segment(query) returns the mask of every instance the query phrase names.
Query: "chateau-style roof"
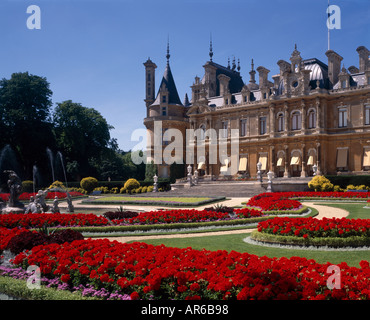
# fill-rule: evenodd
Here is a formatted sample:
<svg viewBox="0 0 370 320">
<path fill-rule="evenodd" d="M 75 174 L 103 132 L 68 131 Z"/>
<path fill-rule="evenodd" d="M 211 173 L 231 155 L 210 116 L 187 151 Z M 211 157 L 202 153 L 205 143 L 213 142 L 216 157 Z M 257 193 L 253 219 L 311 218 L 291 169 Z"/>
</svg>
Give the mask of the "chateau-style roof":
<svg viewBox="0 0 370 320">
<path fill-rule="evenodd" d="M 239 72 L 228 67 L 225 67 L 212 61 L 208 61 L 205 65 L 210 65 L 216 68 L 216 96 L 220 96 L 220 86 L 218 78 L 219 74 L 223 74 L 229 77 L 230 77 L 229 88 L 231 94 L 241 92 L 242 89 L 244 85 L 244 83 L 241 76 Z M 203 76 L 202 82 L 203 84 L 205 83 L 205 79 Z"/>
<path fill-rule="evenodd" d="M 317 85 L 317 81 L 319 81 L 319 84 L 320 88 L 330 89 L 330 83 L 328 75 L 328 67 L 327 65 L 316 58 L 311 58 L 313 59 L 309 59 L 303 60 L 305 70 L 311 70 L 310 77 L 310 86 L 312 89 L 316 89 Z M 280 95 L 282 94 L 284 87 L 284 85 L 283 80 L 281 80 L 278 87 L 277 94 Z"/>
<path fill-rule="evenodd" d="M 171 105 L 183 105 L 179 97 L 178 93 L 173 76 L 171 70 L 169 63 L 168 61 L 167 63 L 162 80 L 160 84 L 156 99 L 152 105 L 159 105 L 160 103 L 160 93 L 162 89 L 166 89 L 168 92 L 168 104 Z"/>
</svg>

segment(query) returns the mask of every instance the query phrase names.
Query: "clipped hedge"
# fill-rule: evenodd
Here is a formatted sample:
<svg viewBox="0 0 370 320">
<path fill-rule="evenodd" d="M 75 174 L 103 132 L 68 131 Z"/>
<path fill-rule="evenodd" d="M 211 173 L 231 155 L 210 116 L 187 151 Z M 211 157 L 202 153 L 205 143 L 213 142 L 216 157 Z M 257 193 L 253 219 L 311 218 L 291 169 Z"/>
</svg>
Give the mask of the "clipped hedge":
<svg viewBox="0 0 370 320">
<path fill-rule="evenodd" d="M 85 297 L 79 292 L 75 292 L 73 293 L 66 290 L 58 290 L 54 288 L 49 288 L 42 286 L 37 290 L 27 288 L 27 280 L 14 279 L 10 277 L 4 276 L 0 276 L 0 292 L 18 299 L 29 300 L 98 300 L 97 298 L 91 297 Z"/>
<path fill-rule="evenodd" d="M 256 230 L 251 233 L 251 239 L 260 242 L 270 244 L 293 245 L 304 246 L 331 247 L 338 248 L 353 247 L 357 247 L 370 246 L 370 238 L 359 236 L 353 236 L 344 238 L 336 237 L 328 237 L 306 238 L 292 236 L 274 235 L 262 232 Z"/>
<path fill-rule="evenodd" d="M 326 178 L 329 179 L 332 184 L 337 185 L 338 185 L 345 190 L 348 185 L 360 186 L 358 185 L 363 185 L 370 186 L 370 175 L 356 175 L 358 176 L 352 175 L 325 175 Z"/>
</svg>

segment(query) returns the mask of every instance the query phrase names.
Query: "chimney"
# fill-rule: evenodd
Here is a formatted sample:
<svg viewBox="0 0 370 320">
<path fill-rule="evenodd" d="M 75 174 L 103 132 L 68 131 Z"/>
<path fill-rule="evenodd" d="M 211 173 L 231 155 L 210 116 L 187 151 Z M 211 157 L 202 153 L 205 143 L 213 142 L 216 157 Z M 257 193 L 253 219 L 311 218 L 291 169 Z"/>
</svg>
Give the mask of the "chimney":
<svg viewBox="0 0 370 320">
<path fill-rule="evenodd" d="M 369 66 L 369 56 L 370 52 L 366 47 L 362 46 L 359 46 L 356 51 L 358 52 L 359 56 L 359 72 L 365 72 Z"/>
<path fill-rule="evenodd" d="M 328 58 L 328 71 L 329 79 L 333 87 L 338 81 L 338 76 L 341 70 L 341 62 L 344 58 L 332 50 L 329 50 L 325 53 Z"/>
<path fill-rule="evenodd" d="M 268 73 L 271 71 L 261 66 L 257 68 L 257 70 L 259 74 L 259 86 L 260 88 L 269 86 L 268 85 Z"/>
<path fill-rule="evenodd" d="M 218 75 L 218 78 L 220 86 L 220 96 L 224 96 L 224 95 L 229 93 L 229 82 L 231 79 L 231 78 L 223 74 L 219 74 L 221 75 Z"/>
</svg>

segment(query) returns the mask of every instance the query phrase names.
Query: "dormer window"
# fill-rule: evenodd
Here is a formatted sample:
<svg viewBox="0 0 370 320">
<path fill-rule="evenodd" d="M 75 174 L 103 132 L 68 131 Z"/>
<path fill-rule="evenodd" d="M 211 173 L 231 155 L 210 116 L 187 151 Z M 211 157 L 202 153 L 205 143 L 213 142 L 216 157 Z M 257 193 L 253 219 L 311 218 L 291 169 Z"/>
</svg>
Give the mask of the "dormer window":
<svg viewBox="0 0 370 320">
<path fill-rule="evenodd" d="M 341 86 L 343 89 L 347 87 L 346 82 L 346 80 L 344 80 L 341 82 Z"/>
<path fill-rule="evenodd" d="M 167 96 L 163 95 L 165 96 L 162 96 L 162 103 L 166 103 L 167 101 Z"/>
</svg>

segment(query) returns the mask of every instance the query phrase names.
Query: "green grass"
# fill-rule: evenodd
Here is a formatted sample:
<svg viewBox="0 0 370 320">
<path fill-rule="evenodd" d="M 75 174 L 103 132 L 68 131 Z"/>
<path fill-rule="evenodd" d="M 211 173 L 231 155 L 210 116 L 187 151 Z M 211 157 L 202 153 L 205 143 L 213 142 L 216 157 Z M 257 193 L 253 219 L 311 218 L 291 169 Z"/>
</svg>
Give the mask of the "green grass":
<svg viewBox="0 0 370 320">
<path fill-rule="evenodd" d="M 236 234 L 187 238 L 182 238 L 143 240 L 141 241 L 155 245 L 163 244 L 170 247 L 178 247 L 182 248 L 189 247 L 200 250 L 203 249 L 215 251 L 216 250 L 221 250 L 242 252 L 246 252 L 260 256 L 277 257 L 290 257 L 294 256 L 305 257 L 309 259 L 313 259 L 319 263 L 324 263 L 329 262 L 333 264 L 337 264 L 341 262 L 345 262 L 349 265 L 358 267 L 361 260 L 366 260 L 370 261 L 370 250 L 364 251 L 334 251 L 312 250 L 305 250 L 277 248 L 248 244 L 242 240 L 250 235 L 246 233 L 244 234 Z M 321 203 L 319 204 L 343 209 L 350 212 L 348 218 L 370 218 L 370 209 L 364 209 L 365 203 Z"/>
<path fill-rule="evenodd" d="M 173 207 L 194 207 L 213 203 L 226 200 L 226 197 L 169 197 L 165 196 L 161 197 L 139 196 L 131 196 L 117 195 L 115 196 L 105 196 L 99 197 L 95 199 L 91 199 L 82 201 L 82 203 L 87 204 L 92 204 L 94 205 L 99 204 L 103 205 L 112 204 L 122 205 L 126 204 L 137 205 L 168 206 Z"/>
<path fill-rule="evenodd" d="M 364 208 L 366 205 L 366 203 L 315 203 L 318 205 L 323 205 L 338 208 L 343 209 L 349 212 L 349 214 L 346 218 L 355 219 L 369 219 L 370 217 L 370 208 L 368 209 Z"/>
<path fill-rule="evenodd" d="M 109 197 L 105 197 L 99 198 L 99 201 L 106 202 L 119 201 L 117 202 L 124 201 L 132 201 L 134 200 L 139 202 L 140 201 L 146 201 L 163 202 L 161 201 L 168 202 L 175 202 L 190 203 L 194 203 L 202 201 L 214 200 L 212 198 L 206 197 L 193 198 L 191 197 L 141 197 L 119 196 L 111 196 Z"/>
<path fill-rule="evenodd" d="M 294 256 L 305 257 L 309 259 L 313 259 L 319 263 L 324 263 L 329 262 L 333 264 L 337 264 L 341 262 L 347 262 L 348 265 L 358 267 L 361 260 L 366 260 L 370 261 L 370 250 L 366 251 L 331 251 L 309 250 L 283 249 L 279 248 L 275 248 L 249 244 L 244 242 L 243 239 L 249 236 L 249 232 L 248 234 L 237 234 L 188 238 L 181 238 L 146 240 L 142 240 L 142 242 L 155 245 L 163 244 L 169 247 L 177 247 L 182 248 L 191 247 L 199 250 L 204 249 L 213 251 L 220 250 L 244 252 L 260 256 L 277 257 L 290 257 Z"/>
</svg>

